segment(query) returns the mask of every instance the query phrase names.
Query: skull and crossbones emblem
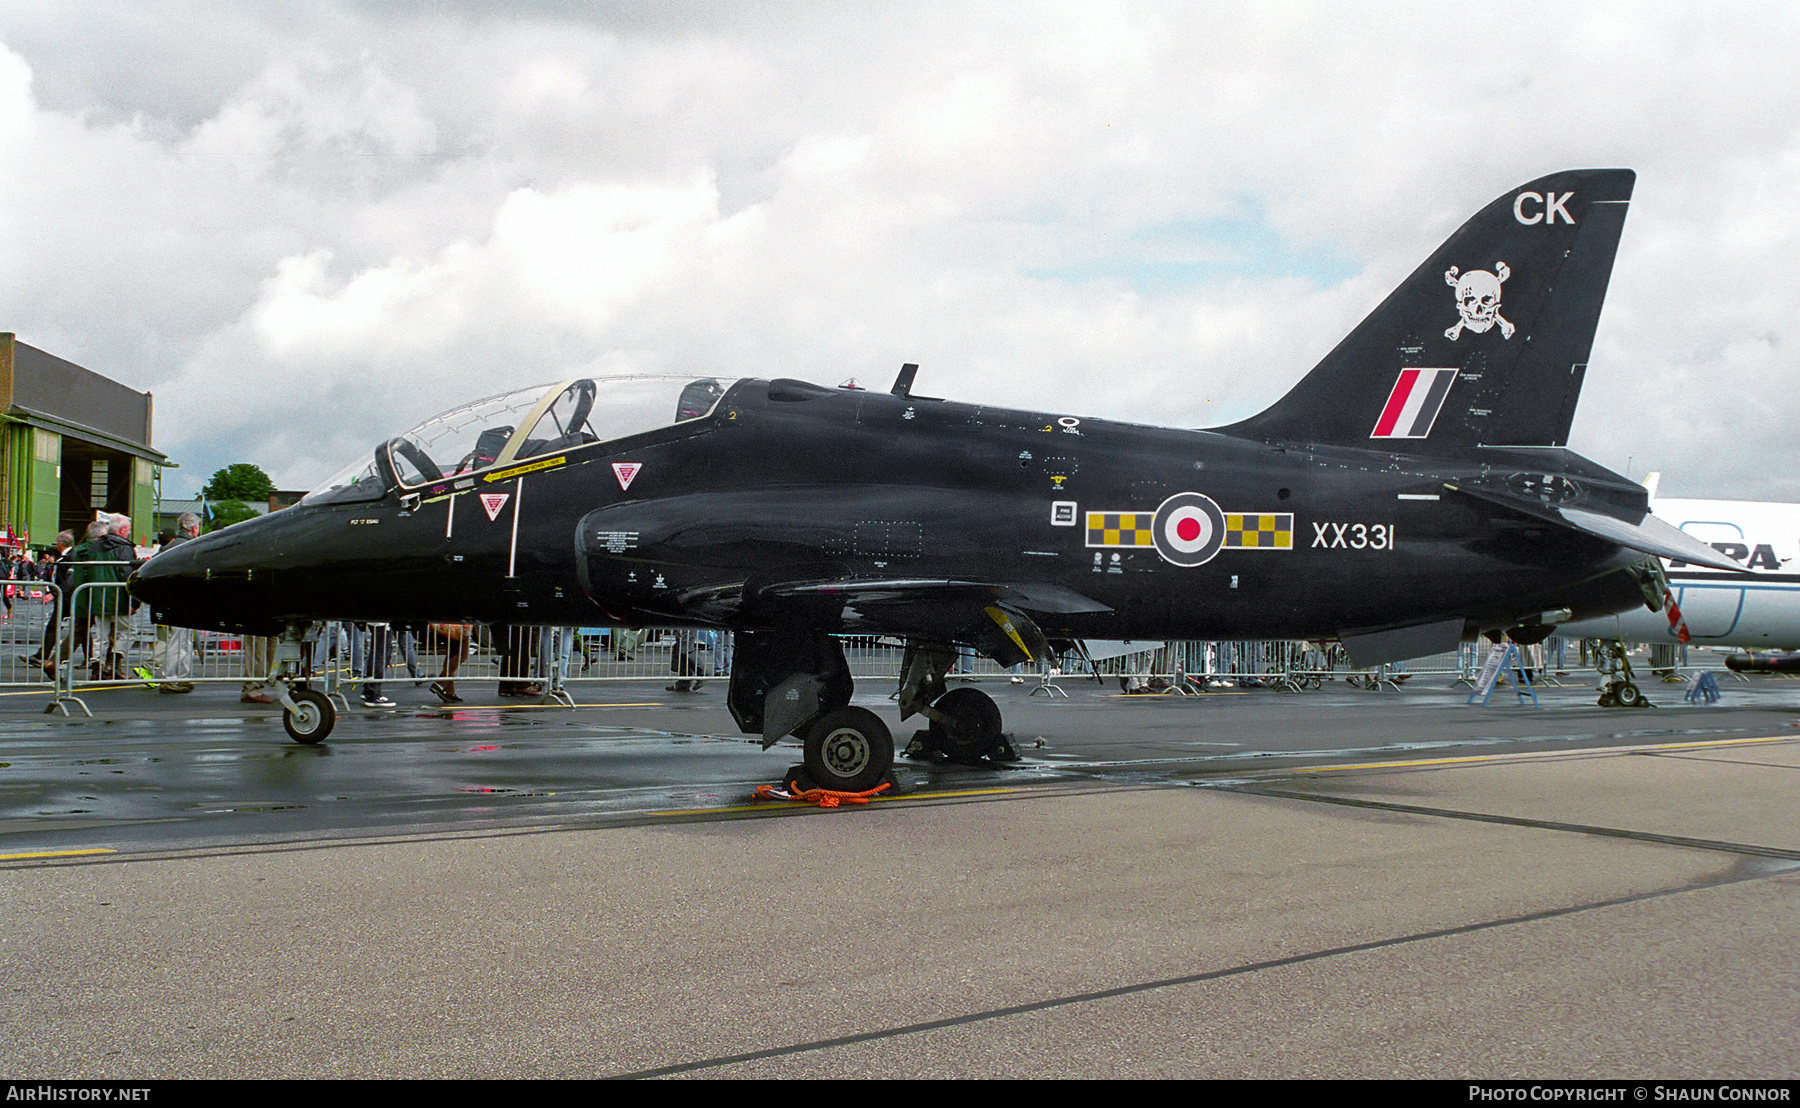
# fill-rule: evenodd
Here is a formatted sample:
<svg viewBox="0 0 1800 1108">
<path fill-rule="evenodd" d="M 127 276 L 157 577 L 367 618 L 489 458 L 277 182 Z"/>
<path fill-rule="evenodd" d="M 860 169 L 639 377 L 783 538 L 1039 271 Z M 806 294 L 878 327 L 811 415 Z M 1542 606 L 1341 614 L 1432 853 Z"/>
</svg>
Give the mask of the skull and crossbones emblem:
<svg viewBox="0 0 1800 1108">
<path fill-rule="evenodd" d="M 1452 266 L 1445 274 L 1446 283 L 1455 289 L 1456 306 L 1461 319 L 1457 324 L 1445 331 L 1446 338 L 1457 340 L 1465 329 L 1474 333 L 1485 333 L 1497 324 L 1503 337 L 1509 340 L 1515 329 L 1514 325 L 1499 314 L 1502 285 L 1510 275 L 1510 268 L 1503 262 L 1497 262 L 1493 272 L 1475 270 L 1459 275 L 1458 267 Z"/>
</svg>

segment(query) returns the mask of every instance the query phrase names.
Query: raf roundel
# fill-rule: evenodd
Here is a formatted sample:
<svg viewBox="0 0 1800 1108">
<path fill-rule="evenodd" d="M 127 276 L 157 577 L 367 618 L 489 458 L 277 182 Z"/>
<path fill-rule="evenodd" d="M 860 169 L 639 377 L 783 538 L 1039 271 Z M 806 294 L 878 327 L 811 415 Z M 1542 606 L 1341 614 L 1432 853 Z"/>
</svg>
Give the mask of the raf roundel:
<svg viewBox="0 0 1800 1108">
<path fill-rule="evenodd" d="M 1158 553 L 1167 561 L 1177 566 L 1190 567 L 1204 564 L 1217 554 L 1224 542 L 1225 522 L 1223 514 L 1214 501 L 1200 493 L 1184 492 L 1169 497 L 1157 508 L 1152 525 L 1152 538 Z"/>
</svg>

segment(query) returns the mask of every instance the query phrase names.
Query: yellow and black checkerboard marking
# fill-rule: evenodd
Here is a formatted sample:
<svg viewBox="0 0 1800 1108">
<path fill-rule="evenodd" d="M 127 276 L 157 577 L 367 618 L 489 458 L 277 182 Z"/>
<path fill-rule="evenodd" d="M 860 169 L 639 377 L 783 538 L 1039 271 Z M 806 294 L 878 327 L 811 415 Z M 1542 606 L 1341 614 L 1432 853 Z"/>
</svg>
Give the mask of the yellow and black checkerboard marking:
<svg viewBox="0 0 1800 1108">
<path fill-rule="evenodd" d="M 1086 547 L 1154 547 L 1152 526 L 1154 512 L 1087 512 L 1086 517 Z"/>
<path fill-rule="evenodd" d="M 1223 547 L 1229 549 L 1271 549 L 1284 550 L 1293 548 L 1293 514 L 1277 514 L 1225 513 L 1225 529 Z"/>
</svg>

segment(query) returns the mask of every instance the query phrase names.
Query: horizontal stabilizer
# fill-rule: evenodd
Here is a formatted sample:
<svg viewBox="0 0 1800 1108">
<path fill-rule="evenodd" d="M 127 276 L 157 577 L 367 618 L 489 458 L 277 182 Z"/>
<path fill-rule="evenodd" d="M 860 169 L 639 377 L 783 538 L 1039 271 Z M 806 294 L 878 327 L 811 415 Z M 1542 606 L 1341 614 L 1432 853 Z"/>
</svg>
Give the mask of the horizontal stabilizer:
<svg viewBox="0 0 1800 1108">
<path fill-rule="evenodd" d="M 1567 522 L 1579 529 L 1636 550 L 1669 559 L 1722 570 L 1749 572 L 1745 567 L 1706 544 L 1652 515 L 1646 515 L 1639 523 L 1633 524 L 1608 516 L 1573 508 L 1562 508 L 1558 511 Z"/>
<path fill-rule="evenodd" d="M 1445 484 L 1446 489 L 1554 524 L 1564 526 L 1645 553 L 1715 569 L 1743 571 L 1744 567 L 1713 548 L 1648 513 L 1636 523 L 1594 511 L 1550 503 L 1488 488 Z"/>
</svg>

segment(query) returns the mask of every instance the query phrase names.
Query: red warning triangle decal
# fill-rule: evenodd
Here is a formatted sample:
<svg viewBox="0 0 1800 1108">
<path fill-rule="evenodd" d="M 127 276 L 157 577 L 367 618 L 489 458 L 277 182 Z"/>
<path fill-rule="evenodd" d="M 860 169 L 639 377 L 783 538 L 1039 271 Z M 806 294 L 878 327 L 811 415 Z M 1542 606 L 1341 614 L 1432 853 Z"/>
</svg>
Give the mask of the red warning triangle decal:
<svg viewBox="0 0 1800 1108">
<path fill-rule="evenodd" d="M 628 490 L 629 486 L 642 467 L 642 463 L 614 462 L 612 466 L 622 491 Z"/>
<path fill-rule="evenodd" d="M 509 498 L 510 494 L 502 492 L 485 492 L 478 495 L 490 521 L 495 521 L 500 510 Z"/>
</svg>

